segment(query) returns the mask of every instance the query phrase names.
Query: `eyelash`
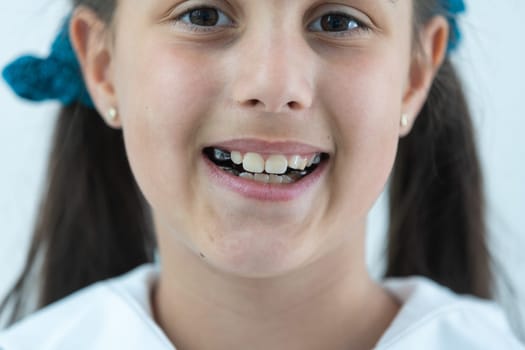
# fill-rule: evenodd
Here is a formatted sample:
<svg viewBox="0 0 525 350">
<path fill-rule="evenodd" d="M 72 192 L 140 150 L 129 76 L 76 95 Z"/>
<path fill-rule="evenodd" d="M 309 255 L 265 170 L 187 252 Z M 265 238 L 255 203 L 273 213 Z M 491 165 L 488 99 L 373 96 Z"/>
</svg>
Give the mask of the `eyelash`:
<svg viewBox="0 0 525 350">
<path fill-rule="evenodd" d="M 210 32 L 215 31 L 220 28 L 234 27 L 234 23 L 224 12 L 217 8 L 212 6 L 204 6 L 200 5 L 189 9 L 174 19 L 173 22 L 182 24 L 189 30 L 193 32 Z M 339 12 L 329 12 L 319 17 L 314 21 L 308 25 L 308 29 L 316 33 L 323 32 L 336 37 L 352 35 L 356 32 L 369 31 L 370 27 L 366 25 L 355 17 L 345 13 Z M 190 14 L 197 10 L 213 10 L 217 12 L 219 16 L 219 21 L 226 19 L 230 21 L 230 25 L 224 25 L 220 26 L 216 25 L 212 26 L 202 26 L 191 23 L 189 19 Z M 313 25 L 327 16 L 338 16 L 345 17 L 350 23 L 354 23 L 355 27 L 345 31 L 336 31 L 332 32 L 328 31 L 323 31 L 320 24 L 318 25 Z"/>
<path fill-rule="evenodd" d="M 224 25 L 221 27 L 233 27 L 234 25 L 233 21 L 221 10 L 212 6 L 207 6 L 199 5 L 201 6 L 196 6 L 189 9 L 180 15 L 176 17 L 173 21 L 176 23 L 180 23 L 184 26 L 191 31 L 198 32 L 209 32 L 216 31 L 219 26 L 203 26 L 194 24 L 189 22 L 189 15 L 193 12 L 197 10 L 215 10 L 219 15 L 219 21 L 221 20 L 228 19 L 231 24 L 229 25 Z M 188 22 L 184 22 L 184 17 L 188 17 Z"/>
<path fill-rule="evenodd" d="M 369 31 L 371 28 L 353 16 L 342 12 L 329 12 L 319 17 L 314 21 L 308 25 L 308 29 L 312 30 L 314 32 L 324 32 L 336 37 L 343 36 L 355 35 L 356 32 Z M 334 32 L 327 31 L 323 31 L 321 25 L 321 21 L 328 16 L 339 16 L 345 18 L 349 22 L 348 26 L 350 27 L 350 23 L 353 23 L 354 27 L 347 30 L 341 31 L 332 31 Z M 319 23 L 317 26 L 313 24 Z"/>
</svg>

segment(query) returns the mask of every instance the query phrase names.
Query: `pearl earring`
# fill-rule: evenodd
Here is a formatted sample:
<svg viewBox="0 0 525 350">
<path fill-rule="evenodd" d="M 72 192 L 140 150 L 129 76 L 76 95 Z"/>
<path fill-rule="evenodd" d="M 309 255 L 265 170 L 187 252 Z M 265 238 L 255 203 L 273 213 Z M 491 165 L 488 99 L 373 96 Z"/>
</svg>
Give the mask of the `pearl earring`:
<svg viewBox="0 0 525 350">
<path fill-rule="evenodd" d="M 409 120 L 408 115 L 405 113 L 403 113 L 401 119 L 401 126 L 404 127 L 408 126 Z"/>
<path fill-rule="evenodd" d="M 118 113 L 115 107 L 110 107 L 107 113 L 107 117 L 110 122 L 114 122 L 117 119 Z"/>
</svg>

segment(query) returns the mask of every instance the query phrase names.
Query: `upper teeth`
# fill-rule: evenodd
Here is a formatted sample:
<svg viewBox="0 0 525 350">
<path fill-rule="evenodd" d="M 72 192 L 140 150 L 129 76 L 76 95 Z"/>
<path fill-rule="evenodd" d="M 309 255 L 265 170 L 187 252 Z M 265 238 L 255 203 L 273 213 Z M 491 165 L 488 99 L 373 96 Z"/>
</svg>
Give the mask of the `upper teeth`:
<svg viewBox="0 0 525 350">
<path fill-rule="evenodd" d="M 238 151 L 232 151 L 230 155 L 231 161 L 235 164 L 240 165 L 242 164 L 243 169 L 251 173 L 261 173 L 265 172 L 268 174 L 285 174 L 288 168 L 296 170 L 303 170 L 313 164 L 318 164 L 321 160 L 321 156 L 319 153 L 309 156 L 293 155 L 288 157 L 284 155 L 277 154 L 271 155 L 265 160 L 263 156 L 254 152 L 250 152 L 243 154 Z"/>
<path fill-rule="evenodd" d="M 286 173 L 288 166 L 288 161 L 286 157 L 282 155 L 271 155 L 265 162 L 265 172 L 269 174 L 282 174 Z"/>
<path fill-rule="evenodd" d="M 242 165 L 245 170 L 254 173 L 261 173 L 264 171 L 265 167 L 265 163 L 264 158 L 260 155 L 259 154 L 250 152 L 251 153 L 246 153 L 244 156 Z"/>
</svg>

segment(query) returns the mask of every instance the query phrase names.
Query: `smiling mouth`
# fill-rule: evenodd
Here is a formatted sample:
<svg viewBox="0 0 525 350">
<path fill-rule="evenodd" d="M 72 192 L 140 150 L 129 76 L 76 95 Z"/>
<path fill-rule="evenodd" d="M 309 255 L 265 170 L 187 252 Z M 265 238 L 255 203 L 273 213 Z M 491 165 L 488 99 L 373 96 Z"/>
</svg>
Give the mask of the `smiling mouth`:
<svg viewBox="0 0 525 350">
<path fill-rule="evenodd" d="M 214 147 L 208 147 L 203 150 L 204 155 L 221 170 L 235 176 L 252 181 L 269 184 L 292 184 L 308 176 L 323 162 L 329 159 L 328 153 L 314 153 L 306 156 L 302 155 L 296 155 L 288 156 L 280 154 L 274 154 L 266 156 L 253 152 L 242 153 L 237 151 L 230 151 Z"/>
</svg>

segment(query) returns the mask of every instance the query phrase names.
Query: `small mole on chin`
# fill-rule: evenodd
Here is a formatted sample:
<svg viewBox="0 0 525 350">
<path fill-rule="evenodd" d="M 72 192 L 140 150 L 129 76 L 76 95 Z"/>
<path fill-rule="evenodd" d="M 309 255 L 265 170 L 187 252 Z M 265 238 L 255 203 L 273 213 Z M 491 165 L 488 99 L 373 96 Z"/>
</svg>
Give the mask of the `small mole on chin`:
<svg viewBox="0 0 525 350">
<path fill-rule="evenodd" d="M 206 258 L 204 254 L 201 252 L 200 251 L 200 256 L 203 260 L 204 259 Z"/>
</svg>

